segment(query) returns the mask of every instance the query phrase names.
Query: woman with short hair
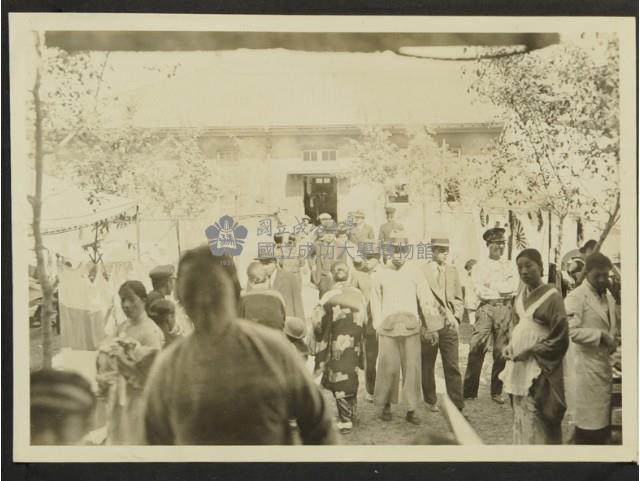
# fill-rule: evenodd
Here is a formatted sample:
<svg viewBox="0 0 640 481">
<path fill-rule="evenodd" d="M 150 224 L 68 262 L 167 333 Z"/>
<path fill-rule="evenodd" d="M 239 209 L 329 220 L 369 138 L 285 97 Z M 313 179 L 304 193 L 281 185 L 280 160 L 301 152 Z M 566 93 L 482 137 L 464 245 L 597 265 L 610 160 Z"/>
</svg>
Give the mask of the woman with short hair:
<svg viewBox="0 0 640 481">
<path fill-rule="evenodd" d="M 97 360 L 97 378 L 100 395 L 107 401 L 107 444 L 118 445 L 142 444 L 143 439 L 141 422 L 141 394 L 147 376 L 156 354 L 163 346 L 165 341 L 163 332 L 148 316 L 145 309 L 147 294 L 144 286 L 140 281 L 132 280 L 122 284 L 119 291 L 123 311 L 127 318 L 117 329 L 115 337 L 106 340 L 100 347 Z"/>
</svg>

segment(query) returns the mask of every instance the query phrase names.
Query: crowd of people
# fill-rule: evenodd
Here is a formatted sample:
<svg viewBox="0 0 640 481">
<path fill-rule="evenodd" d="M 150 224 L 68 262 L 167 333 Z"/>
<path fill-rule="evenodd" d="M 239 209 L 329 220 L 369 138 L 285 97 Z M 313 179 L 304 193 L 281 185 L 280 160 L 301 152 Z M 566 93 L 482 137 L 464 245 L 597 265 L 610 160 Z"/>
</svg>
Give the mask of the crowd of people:
<svg viewBox="0 0 640 481">
<path fill-rule="evenodd" d="M 523 249 L 513 261 L 505 259 L 505 229 L 496 226 L 483 233 L 488 257 L 466 261 L 462 275 L 448 260 L 450 240 L 444 235 L 431 238 L 429 259 L 409 260 L 409 242 L 391 207 L 377 237 L 361 211 L 351 212 L 349 228 L 336 224 L 329 214 L 320 214 L 316 230 L 306 216 L 302 232 L 274 235 L 274 254 L 260 255 L 247 267 L 248 285 L 241 287 L 232 256 L 213 256 L 207 245 L 185 252 L 175 266 L 159 266 L 150 272 L 153 290 L 147 293 L 141 281 L 124 282 L 118 293 L 127 319 L 101 347 L 97 358 L 98 392 L 94 393 L 87 382 L 72 373 L 43 371 L 31 375 L 32 444 L 72 444 L 80 442 L 99 399 L 106 417 L 106 444 L 195 445 L 238 444 L 332 444 L 358 427 L 358 392 L 363 370 L 365 401 L 375 404 L 381 424 L 394 418 L 394 405 L 403 405 L 402 417 L 412 425 L 427 424 L 420 418 L 420 406 L 437 413 L 436 360 L 440 353 L 447 395 L 460 412 L 478 397 L 481 373 L 486 353 L 492 351 L 490 395 L 493 402 L 512 404 L 513 444 L 606 444 L 609 438 L 613 355 L 619 348 L 619 291 L 612 280 L 613 263 L 589 242 L 581 258 L 571 259 L 569 274 L 573 282 L 562 287 L 547 283 L 541 254 L 534 248 Z M 473 325 L 465 373 L 461 373 L 459 355 L 459 325 L 465 321 Z M 303 286 L 310 284 L 317 288 L 317 303 L 310 313 L 304 310 Z M 175 300 L 188 316 L 193 328 L 188 336 L 176 320 Z M 304 255 L 280 257 L 277 252 L 301 245 L 312 245 Z M 334 421 L 320 386 L 332 394 L 338 412 Z M 566 416 L 573 427 L 570 439 L 563 439 L 561 424 Z"/>
</svg>

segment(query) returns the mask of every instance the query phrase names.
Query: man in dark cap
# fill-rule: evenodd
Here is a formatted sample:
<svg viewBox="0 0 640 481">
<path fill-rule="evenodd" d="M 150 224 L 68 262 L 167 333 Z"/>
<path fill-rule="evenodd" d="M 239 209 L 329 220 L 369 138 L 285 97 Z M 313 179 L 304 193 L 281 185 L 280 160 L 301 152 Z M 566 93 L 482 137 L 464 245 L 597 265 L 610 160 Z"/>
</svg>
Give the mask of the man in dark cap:
<svg viewBox="0 0 640 481">
<path fill-rule="evenodd" d="M 447 392 L 452 401 L 459 410 L 463 410 L 462 378 L 459 367 L 459 359 L 458 352 L 459 348 L 458 325 L 462 318 L 464 306 L 463 301 L 462 286 L 456 268 L 446 263 L 449 252 L 449 239 L 442 237 L 430 239 L 433 250 L 433 259 L 422 265 L 421 270 L 439 306 L 439 314 L 441 318 L 443 327 L 434 334 L 422 342 L 422 386 L 424 399 L 430 410 L 434 412 L 438 412 L 435 379 L 435 365 L 438 353 L 440 350 Z"/>
<path fill-rule="evenodd" d="M 387 222 L 382 224 L 379 231 L 378 240 L 382 242 L 389 242 L 391 238 L 394 231 L 404 231 L 404 228 L 402 224 L 394 220 L 395 218 L 396 209 L 392 207 L 386 207 L 385 211 Z"/>
<path fill-rule="evenodd" d="M 338 260 L 341 255 L 344 256 L 344 249 L 339 249 L 336 245 L 336 237 L 338 230 L 336 224 L 330 224 L 324 228 L 318 241 L 313 244 L 310 254 L 314 261 L 312 268 L 311 278 L 313 283 L 318 287 L 320 298 L 330 289 L 333 284 L 333 278 L 331 272 L 331 267 L 336 260 Z"/>
<path fill-rule="evenodd" d="M 514 262 L 503 259 L 505 247 L 505 229 L 497 227 L 486 230 L 483 237 L 489 250 L 489 257 L 479 261 L 472 270 L 472 282 L 478 301 L 475 322 L 469 346 L 468 361 L 464 379 L 464 399 L 475 400 L 478 394 L 480 376 L 485 354 L 493 344 L 493 363 L 491 375 L 491 398 L 500 405 L 505 402 L 502 396 L 502 382 L 498 377 L 504 368 L 506 363 L 502 353 L 507 344 L 512 307 L 512 300 L 519 286 L 519 276 Z"/>
<path fill-rule="evenodd" d="M 175 269 L 173 265 L 162 265 L 154 267 L 149 273 L 153 289 L 147 296 L 146 306 L 147 314 L 149 314 L 149 308 L 155 301 L 171 295 L 173 291 L 175 283 Z"/>
<path fill-rule="evenodd" d="M 42 370 L 31 373 L 30 384 L 30 407 L 31 445 L 72 445 L 79 444 L 88 433 L 90 429 L 92 415 L 96 404 L 96 400 L 88 381 L 77 373 L 54 370 Z"/>
</svg>

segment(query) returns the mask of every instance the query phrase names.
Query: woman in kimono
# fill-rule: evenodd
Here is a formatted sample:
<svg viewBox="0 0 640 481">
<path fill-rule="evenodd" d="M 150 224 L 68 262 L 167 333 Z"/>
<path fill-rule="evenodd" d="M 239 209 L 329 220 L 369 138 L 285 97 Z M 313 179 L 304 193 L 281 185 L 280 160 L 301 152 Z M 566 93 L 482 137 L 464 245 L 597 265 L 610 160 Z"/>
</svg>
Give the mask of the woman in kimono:
<svg viewBox="0 0 640 481">
<path fill-rule="evenodd" d="M 564 393 L 562 363 L 569 344 L 568 326 L 562 296 L 553 285 L 542 283 L 543 267 L 540 253 L 534 249 L 525 249 L 518 256 L 516 260 L 520 277 L 524 286 L 517 295 L 515 301 L 514 327 L 510 341 L 504 352 L 507 363 L 505 369 L 501 375 L 505 392 L 510 394 L 513 411 L 513 444 L 562 444 L 561 424 L 566 408 Z"/>
<path fill-rule="evenodd" d="M 143 444 L 142 428 L 141 397 L 143 386 L 156 353 L 164 346 L 164 336 L 161 329 L 148 317 L 145 309 L 146 291 L 142 283 L 138 281 L 127 281 L 120 287 L 119 292 L 123 311 L 127 318 L 117 329 L 115 337 L 105 341 L 99 349 L 97 361 L 97 377 L 99 394 L 107 399 L 107 436 L 106 443 L 112 445 Z"/>
<path fill-rule="evenodd" d="M 348 284 L 349 269 L 344 262 L 336 261 L 331 268 L 335 284 L 321 299 L 315 311 L 314 332 L 317 343 L 315 358 L 317 371 L 323 371 L 321 385 L 332 392 L 337 404 L 338 414 L 337 427 L 343 435 L 351 432 L 356 413 L 356 402 L 359 382 L 357 368 L 363 369 L 364 365 L 363 337 L 364 333 L 365 300 L 359 290 Z"/>
</svg>

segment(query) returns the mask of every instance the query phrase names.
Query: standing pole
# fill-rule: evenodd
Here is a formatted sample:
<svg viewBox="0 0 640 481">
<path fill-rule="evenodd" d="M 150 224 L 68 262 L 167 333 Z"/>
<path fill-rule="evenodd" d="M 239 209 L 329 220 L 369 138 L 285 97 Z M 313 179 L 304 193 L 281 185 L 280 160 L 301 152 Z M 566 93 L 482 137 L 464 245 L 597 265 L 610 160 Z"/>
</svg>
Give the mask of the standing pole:
<svg viewBox="0 0 640 481">
<path fill-rule="evenodd" d="M 440 193 L 439 191 L 440 197 L 440 219 L 441 225 L 443 220 L 443 206 L 444 202 L 445 186 L 444 184 L 446 180 L 445 178 L 446 172 L 446 165 L 445 167 L 446 157 L 447 143 L 444 137 L 442 141 L 441 154 L 441 172 Z"/>
<path fill-rule="evenodd" d="M 179 218 L 177 218 L 175 222 L 176 232 L 177 238 L 178 258 L 182 257 L 181 256 L 181 252 L 180 235 L 180 227 Z"/>
<path fill-rule="evenodd" d="M 550 210 L 548 212 L 548 253 L 549 275 L 549 283 L 555 283 L 555 270 L 551 268 L 553 263 L 552 260 L 552 214 Z"/>
<path fill-rule="evenodd" d="M 137 254 L 137 258 L 140 263 L 141 260 L 141 246 L 140 229 L 139 208 L 139 206 L 136 206 L 136 232 Z"/>
</svg>

